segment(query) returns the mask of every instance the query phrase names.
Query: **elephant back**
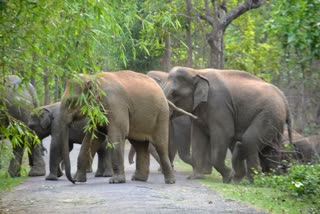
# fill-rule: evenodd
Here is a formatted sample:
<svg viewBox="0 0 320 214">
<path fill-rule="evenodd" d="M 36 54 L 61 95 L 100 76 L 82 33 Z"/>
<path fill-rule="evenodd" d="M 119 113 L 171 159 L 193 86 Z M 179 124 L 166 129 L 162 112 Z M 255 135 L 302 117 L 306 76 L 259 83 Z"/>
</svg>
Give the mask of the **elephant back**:
<svg viewBox="0 0 320 214">
<path fill-rule="evenodd" d="M 17 76 L 13 75 L 7 75 L 3 80 L 4 90 L 1 91 L 2 95 L 1 97 L 3 98 L 2 102 L 7 108 L 9 114 L 13 117 L 17 119 L 26 123 L 28 122 L 29 111 L 30 111 L 34 108 L 37 103 L 37 100 L 35 91 L 32 85 L 31 84 L 27 86 L 23 84 L 21 79 Z M 30 92 L 30 87 L 32 87 L 33 93 L 32 95 Z"/>
</svg>

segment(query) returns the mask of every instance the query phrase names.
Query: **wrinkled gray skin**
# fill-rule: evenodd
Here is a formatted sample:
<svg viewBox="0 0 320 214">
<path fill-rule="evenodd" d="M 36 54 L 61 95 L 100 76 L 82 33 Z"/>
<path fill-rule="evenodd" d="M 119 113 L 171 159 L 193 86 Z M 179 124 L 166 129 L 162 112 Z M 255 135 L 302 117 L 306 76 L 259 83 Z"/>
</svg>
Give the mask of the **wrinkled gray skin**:
<svg viewBox="0 0 320 214">
<path fill-rule="evenodd" d="M 1 96 L 4 100 L 3 104 L 6 105 L 9 114 L 16 119 L 26 124 L 27 124 L 30 113 L 34 108 L 38 106 L 38 101 L 35 89 L 31 84 L 25 85 L 20 85 L 21 79 L 14 75 L 8 75 L 5 79 L 1 79 L 1 84 L 5 85 L 5 90 L 1 92 Z M 41 150 L 42 149 L 41 144 L 31 147 L 31 156 L 29 153 L 29 164 L 31 169 L 28 175 L 31 176 L 41 176 L 45 175 L 45 163 L 42 157 Z M 11 177 L 16 177 L 20 176 L 20 170 L 23 154 L 25 149 L 24 145 L 23 147 L 16 146 L 13 150 L 14 157 L 10 162 L 8 172 Z M 1 120 L 1 123 L 7 126 L 9 121 L 5 120 Z M 33 142 L 29 142 L 30 146 Z"/>
<path fill-rule="evenodd" d="M 233 179 L 237 183 L 247 174 L 252 181 L 252 169 L 260 170 L 259 159 L 263 164 L 266 171 L 275 166 L 274 163 L 280 163 L 281 156 L 280 152 L 282 147 L 280 144 L 281 136 L 285 123 L 288 124 L 290 136 L 291 132 L 290 116 L 286 99 L 280 90 L 274 86 L 248 73 L 242 71 L 209 69 L 197 70 L 191 68 L 181 67 L 174 67 L 169 73 L 168 79 L 164 87 L 164 91 L 168 99 L 172 101 L 176 106 L 192 113 L 200 119 L 192 120 L 191 137 L 193 164 L 192 178 L 203 177 L 201 170 L 205 160 L 196 157 L 203 155 L 205 150 L 210 150 L 211 163 L 222 176 L 224 182 L 229 182 Z M 232 150 L 232 163 L 233 171 L 224 164 L 228 147 Z"/>
<path fill-rule="evenodd" d="M 74 181 L 71 177 L 70 170 L 70 162 L 68 148 L 68 142 L 69 130 L 66 128 L 74 121 L 84 118 L 80 111 L 81 105 L 77 105 L 76 102 L 81 93 L 87 94 L 90 89 L 94 94 L 98 94 L 96 86 L 104 91 L 106 96 L 101 95 L 96 97 L 97 101 L 102 104 L 107 111 L 107 116 L 110 123 L 106 127 L 108 135 L 108 142 L 113 144 L 114 148 L 112 155 L 113 176 L 110 178 L 109 183 L 123 183 L 126 181 L 124 168 L 124 148 L 125 140 L 128 139 L 135 149 L 137 153 L 136 164 L 136 170 L 132 178 L 133 180 L 146 181 L 149 175 L 149 157 L 148 148 L 149 142 L 153 144 L 159 156 L 162 170 L 165 179 L 165 183 L 170 184 L 175 183 L 175 178 L 171 164 L 168 155 L 168 139 L 169 109 L 168 102 L 163 92 L 157 83 L 151 78 L 143 74 L 130 71 L 120 71 L 116 72 L 103 72 L 92 75 L 80 75 L 79 78 L 71 80 L 67 84 L 66 89 L 62 97 L 59 122 L 60 129 L 59 138 L 63 145 L 63 154 L 67 178 L 72 182 L 78 181 L 82 182 L 86 181 L 85 167 L 78 164 L 78 170 Z M 87 158 L 86 154 L 88 150 L 90 137 L 86 133 L 80 152 L 79 157 Z"/>
<path fill-rule="evenodd" d="M 43 139 L 51 134 L 50 158 L 49 162 L 50 166 L 50 174 L 46 178 L 46 180 L 56 180 L 63 174 L 58 164 L 63 160 L 62 153 L 62 147 L 61 143 L 57 139 L 57 132 L 60 128 L 57 121 L 60 115 L 60 102 L 58 102 L 53 104 L 41 107 L 37 109 L 32 113 L 30 118 L 28 122 L 28 126 L 35 131 L 39 138 Z M 106 149 L 105 136 L 103 135 L 99 135 L 101 139 L 100 140 L 100 146 L 99 144 L 92 146 L 91 151 L 91 157 L 93 158 L 96 152 L 98 153 L 98 168 L 95 175 L 97 177 L 112 177 L 111 154 L 110 149 Z M 85 136 L 84 129 L 88 119 L 83 119 L 72 123 L 69 128 L 69 139 L 68 143 L 70 152 L 73 148 L 73 144 L 81 144 Z M 91 172 L 93 170 L 91 168 L 92 158 L 87 165 L 87 172 Z M 81 162 L 81 159 L 77 160 Z"/>
</svg>

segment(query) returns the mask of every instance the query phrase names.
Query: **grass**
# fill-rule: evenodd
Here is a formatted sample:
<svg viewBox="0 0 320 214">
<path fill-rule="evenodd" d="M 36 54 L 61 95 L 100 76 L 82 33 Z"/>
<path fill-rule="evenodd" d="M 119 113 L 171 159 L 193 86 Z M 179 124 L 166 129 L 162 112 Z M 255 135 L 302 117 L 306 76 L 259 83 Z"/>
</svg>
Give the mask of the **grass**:
<svg viewBox="0 0 320 214">
<path fill-rule="evenodd" d="M 207 176 L 202 180 L 196 180 L 203 185 L 209 188 L 222 194 L 225 198 L 235 200 L 239 200 L 250 204 L 257 208 L 263 209 L 267 212 L 276 214 L 281 213 L 296 214 L 304 213 L 302 214 L 313 213 L 320 213 L 320 211 L 312 209 L 312 204 L 302 200 L 299 200 L 290 196 L 289 194 L 273 188 L 265 188 L 257 187 L 251 184 L 246 183 L 245 181 L 239 184 L 224 184 L 220 175 L 214 169 L 212 174 Z M 184 163 L 180 159 L 175 162 L 176 167 L 185 171 L 192 171 L 192 167 Z"/>
</svg>

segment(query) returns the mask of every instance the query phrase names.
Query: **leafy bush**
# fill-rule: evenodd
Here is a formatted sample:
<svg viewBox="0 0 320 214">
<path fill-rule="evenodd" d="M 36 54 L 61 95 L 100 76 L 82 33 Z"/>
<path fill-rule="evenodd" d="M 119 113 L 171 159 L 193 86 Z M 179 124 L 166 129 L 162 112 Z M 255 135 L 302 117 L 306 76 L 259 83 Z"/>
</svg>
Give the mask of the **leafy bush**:
<svg viewBox="0 0 320 214">
<path fill-rule="evenodd" d="M 271 176 L 267 176 L 264 174 L 256 174 L 255 179 L 254 185 L 261 187 L 270 187 L 279 189 L 286 192 L 295 197 L 302 200 L 309 200 L 314 204 L 316 208 L 320 208 L 320 204 L 319 200 L 320 196 L 320 164 L 314 165 L 309 164 L 307 165 L 293 165 L 287 174 L 280 176 L 273 175 Z"/>
</svg>

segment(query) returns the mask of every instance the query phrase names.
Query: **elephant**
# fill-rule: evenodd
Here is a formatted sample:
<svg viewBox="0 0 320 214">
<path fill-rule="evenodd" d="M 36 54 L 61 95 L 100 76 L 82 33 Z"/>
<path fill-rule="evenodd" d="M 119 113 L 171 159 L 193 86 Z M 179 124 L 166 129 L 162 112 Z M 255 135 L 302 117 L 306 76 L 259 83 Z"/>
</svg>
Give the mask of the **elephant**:
<svg viewBox="0 0 320 214">
<path fill-rule="evenodd" d="M 47 180 L 56 180 L 63 175 L 59 165 L 62 159 L 62 146 L 57 139 L 57 133 L 59 129 L 58 119 L 60 115 L 60 107 L 61 103 L 59 102 L 53 104 L 39 107 L 32 112 L 30 118 L 28 122 L 28 126 L 33 130 L 34 130 L 40 139 L 44 139 L 51 134 L 50 158 L 49 162 L 50 166 L 50 172 L 46 179 Z M 100 142 L 91 148 L 91 157 L 93 158 L 97 151 L 98 157 L 98 168 L 95 175 L 97 177 L 108 177 L 112 176 L 111 155 L 111 150 L 106 148 L 106 143 L 104 143 L 105 137 L 104 135 L 99 135 L 100 139 Z M 89 119 L 85 118 L 83 119 L 72 123 L 69 128 L 69 140 L 68 138 L 69 151 L 73 150 L 73 144 L 81 144 L 84 138 L 85 134 L 83 130 Z M 87 165 L 88 165 L 87 172 L 92 172 L 91 166 L 92 158 Z"/>
<path fill-rule="evenodd" d="M 192 165 L 191 161 L 190 148 L 190 138 L 191 118 L 186 115 L 182 115 L 184 116 L 177 117 L 170 120 L 169 131 L 169 158 L 172 165 L 177 152 L 182 160 L 188 164 Z M 161 86 L 167 81 L 168 73 L 161 71 L 150 71 L 146 74 L 155 80 Z M 131 145 L 130 151 L 128 157 L 129 163 L 133 163 L 133 158 L 135 151 Z M 149 150 L 153 157 L 159 162 L 159 159 L 155 153 L 155 149 L 151 145 Z"/>
<path fill-rule="evenodd" d="M 292 142 L 294 146 L 295 150 L 298 154 L 298 157 L 300 162 L 305 164 L 308 163 L 319 163 L 320 157 L 320 135 L 312 135 L 314 136 L 309 136 L 301 139 L 299 140 L 295 140 Z"/>
<path fill-rule="evenodd" d="M 128 70 L 114 72 L 102 72 L 91 75 L 87 75 L 83 74 L 78 77 L 68 81 L 67 85 L 61 100 L 59 123 L 59 139 L 63 145 L 63 158 L 65 165 L 65 172 L 68 180 L 72 182 L 86 182 L 85 166 L 79 163 L 75 178 L 73 179 L 70 172 L 70 162 L 68 148 L 68 141 L 69 131 L 67 127 L 74 121 L 85 117 L 80 111 L 82 104 L 76 102 L 81 94 L 98 94 L 98 90 L 103 90 L 95 97 L 90 98 L 95 100 L 105 108 L 109 122 L 106 128 L 108 135 L 108 142 L 113 145 L 112 157 L 113 175 L 109 180 L 109 183 L 125 183 L 126 181 L 124 166 L 124 148 L 125 140 L 128 139 L 133 146 L 137 153 L 136 162 L 136 169 L 131 180 L 143 181 L 147 181 L 149 174 L 149 156 L 148 149 L 149 141 L 154 146 L 159 156 L 166 185 L 175 183 L 175 176 L 168 155 L 168 141 L 169 109 L 168 101 L 160 87 L 153 79 L 144 74 Z M 89 145 L 90 134 L 87 133 L 81 147 L 79 156 L 86 158 Z"/>
<path fill-rule="evenodd" d="M 38 106 L 38 100 L 36 92 L 34 88 L 31 84 L 22 84 L 22 79 L 15 75 L 8 75 L 1 80 L 4 87 L 1 91 L 1 95 L 2 99 L 1 103 L 7 110 L 9 116 L 25 124 L 27 124 L 30 113 L 34 108 Z M 45 164 L 44 160 L 42 156 L 42 149 L 41 144 L 33 145 L 32 141 L 27 143 L 31 146 L 31 153 L 28 154 L 29 158 L 29 164 L 31 168 L 27 176 L 41 176 L 45 175 Z M 14 156 L 11 160 L 9 165 L 8 172 L 11 177 L 19 177 L 22 160 L 23 155 L 25 150 L 25 144 L 20 146 L 15 146 L 13 149 L 13 154 Z M 1 124 L 5 127 L 9 125 L 9 120 L 7 116 L 1 118 Z"/>
<path fill-rule="evenodd" d="M 316 163 L 319 161 L 320 153 L 320 135 L 314 135 L 306 137 L 302 135 L 295 131 L 293 131 L 292 136 L 292 144 L 293 148 L 289 148 L 291 149 L 289 151 L 285 151 L 285 160 L 292 161 L 292 159 L 300 163 L 306 164 L 307 163 Z M 282 137 L 283 144 L 286 145 L 290 145 L 290 143 L 288 139 L 288 134 L 285 130 Z"/>
<path fill-rule="evenodd" d="M 205 159 L 201 158 L 207 149 L 211 152 L 210 156 L 212 165 L 222 176 L 223 182 L 228 183 L 231 181 L 238 182 L 247 174 L 252 182 L 252 175 L 255 169 L 260 170 L 260 164 L 263 163 L 265 171 L 274 166 L 275 162 L 279 163 L 281 158 L 280 151 L 282 147 L 280 144 L 281 135 L 286 123 L 291 137 L 291 119 L 287 101 L 282 92 L 276 87 L 244 71 L 232 70 L 202 69 L 196 69 L 176 66 L 169 71 L 168 79 L 163 88 L 167 99 L 174 103 L 178 107 L 195 115 L 198 119 L 192 121 L 191 136 L 193 170 L 191 178 L 203 177 L 201 170 L 203 167 Z M 225 162 L 226 154 L 228 147 L 232 152 L 232 169 L 226 166 Z"/>
</svg>

